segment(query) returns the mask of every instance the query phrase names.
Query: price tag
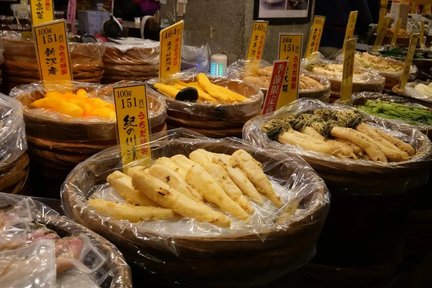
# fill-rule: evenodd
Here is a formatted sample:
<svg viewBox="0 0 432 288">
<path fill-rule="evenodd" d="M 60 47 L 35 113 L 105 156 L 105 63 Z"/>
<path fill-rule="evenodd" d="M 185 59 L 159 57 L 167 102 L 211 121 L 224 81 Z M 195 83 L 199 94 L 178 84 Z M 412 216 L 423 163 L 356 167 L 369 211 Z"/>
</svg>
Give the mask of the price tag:
<svg viewBox="0 0 432 288">
<path fill-rule="evenodd" d="M 262 59 L 263 52 L 264 50 L 267 31 L 268 25 L 268 21 L 254 21 L 252 26 L 251 35 L 249 40 L 249 44 L 246 57 L 247 60 L 258 60 Z"/>
<path fill-rule="evenodd" d="M 395 25 L 394 32 L 392 36 L 391 45 L 392 47 L 396 47 L 397 45 L 397 41 L 399 34 L 400 27 L 401 23 L 401 19 L 399 18 L 398 18 L 396 23 Z"/>
<path fill-rule="evenodd" d="M 386 16 L 381 27 L 380 31 L 378 31 L 378 34 L 375 40 L 372 50 L 376 51 L 381 47 L 386 34 L 386 33 L 391 21 L 391 18 Z"/>
<path fill-rule="evenodd" d="M 181 68 L 181 52 L 183 36 L 184 25 L 184 21 L 182 20 L 160 31 L 160 53 L 159 76 L 160 79 L 167 79 L 173 74 L 180 72 Z"/>
<path fill-rule="evenodd" d="M 52 0 L 32 0 L 31 2 L 30 0 L 31 6 L 31 12 L 32 22 L 33 26 L 41 24 L 55 20 L 54 19 L 54 12 Z"/>
<path fill-rule="evenodd" d="M 387 6 L 388 0 L 381 0 L 380 3 L 379 18 L 377 28 L 377 32 L 381 30 L 383 23 L 385 17 L 387 13 Z"/>
<path fill-rule="evenodd" d="M 150 129 L 148 117 L 148 109 L 145 85 L 136 85 L 132 86 L 113 87 L 113 92 L 116 112 L 118 141 L 121 151 L 122 162 L 123 166 L 133 161 L 140 159 L 149 164 L 151 160 L 151 149 L 147 146 L 141 144 L 150 142 Z"/>
<path fill-rule="evenodd" d="M 344 45 L 345 46 L 344 55 L 343 70 L 341 90 L 341 100 L 344 101 L 351 99 L 352 94 L 353 78 L 354 66 L 355 50 L 357 41 L 356 38 L 351 38 L 346 41 Z"/>
<path fill-rule="evenodd" d="M 283 105 L 280 106 L 279 100 L 282 87 L 287 70 L 288 66 L 288 60 L 277 60 L 279 61 L 274 61 L 273 66 L 273 70 L 269 87 L 268 88 L 263 109 L 263 114 L 269 113 L 274 111 L 283 106 Z"/>
<path fill-rule="evenodd" d="M 358 11 L 351 11 L 349 16 L 348 21 L 345 32 L 344 42 L 344 46 L 348 39 L 353 38 L 355 29 L 358 13 Z"/>
<path fill-rule="evenodd" d="M 420 21 L 419 26 L 420 24 L 420 34 L 419 38 L 420 42 L 420 48 L 425 48 L 425 36 L 424 38 L 425 30 L 425 23 L 424 21 Z"/>
<path fill-rule="evenodd" d="M 313 23 L 310 30 L 309 37 L 305 54 L 306 54 L 305 57 L 309 57 L 312 53 L 318 52 L 320 45 L 320 43 L 324 26 L 326 17 L 324 16 L 317 16 L 319 15 L 315 16 L 314 17 Z"/>
<path fill-rule="evenodd" d="M 419 35 L 418 33 L 415 33 L 411 35 L 409 46 L 404 65 L 404 69 L 400 79 L 399 89 L 404 90 L 408 80 L 410 70 L 414 56 L 415 51 L 418 43 Z"/>
<path fill-rule="evenodd" d="M 58 21 L 53 21 L 47 24 L 41 24 L 33 27 L 33 32 L 36 45 L 36 54 L 38 59 L 40 75 L 46 89 L 51 91 L 50 84 L 53 83 L 57 83 L 61 82 L 65 85 L 71 85 L 72 75 L 72 71 L 70 63 L 69 51 L 67 42 L 66 23 L 64 20 L 56 20 Z"/>
<path fill-rule="evenodd" d="M 302 46 L 302 42 L 303 34 L 279 33 L 279 44 L 278 59 L 283 60 L 288 60 L 289 62 L 288 68 L 285 76 L 282 87 L 281 95 L 279 99 L 277 107 L 278 109 L 290 103 L 298 98 L 299 80 L 300 66 Z"/>
</svg>

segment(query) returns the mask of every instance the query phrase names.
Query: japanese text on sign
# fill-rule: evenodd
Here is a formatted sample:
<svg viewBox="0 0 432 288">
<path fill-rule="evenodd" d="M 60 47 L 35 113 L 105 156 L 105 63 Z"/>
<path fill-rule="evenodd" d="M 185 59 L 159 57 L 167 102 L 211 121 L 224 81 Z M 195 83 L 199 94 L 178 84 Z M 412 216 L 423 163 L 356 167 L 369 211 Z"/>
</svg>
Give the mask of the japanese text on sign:
<svg viewBox="0 0 432 288">
<path fill-rule="evenodd" d="M 355 37 L 347 40 L 344 44 L 345 49 L 344 50 L 344 63 L 342 79 L 341 92 L 341 100 L 347 100 L 351 99 L 352 91 L 353 76 L 354 68 L 354 64 L 355 50 L 357 41 Z"/>
<path fill-rule="evenodd" d="M 40 72 L 41 77 L 45 85 L 49 82 L 68 81 L 72 81 L 72 75 L 67 41 L 66 32 L 66 24 L 64 20 L 60 20 L 58 21 L 50 22 L 50 24 L 43 24 L 34 26 L 34 34 L 36 41 L 36 54 L 37 54 Z"/>
<path fill-rule="evenodd" d="M 183 20 L 182 20 L 164 29 L 160 32 L 160 53 L 159 76 L 160 79 L 164 79 L 169 78 L 170 75 L 180 72 L 181 64 L 181 51 L 183 35 L 184 24 Z"/>
<path fill-rule="evenodd" d="M 262 57 L 265 45 L 268 23 L 267 21 L 254 21 L 252 28 L 248 49 L 246 57 L 247 60 L 260 60 Z"/>
<path fill-rule="evenodd" d="M 282 89 L 277 106 L 278 109 L 283 106 L 287 105 L 298 98 L 299 78 L 302 46 L 302 42 L 303 34 L 291 34 L 281 33 L 279 36 L 279 47 L 278 58 L 281 60 L 289 60 L 289 64 L 283 81 Z"/>
<path fill-rule="evenodd" d="M 54 20 L 54 14 L 52 0 L 32 0 L 31 3 L 32 25 L 37 25 L 52 21 Z"/>
<path fill-rule="evenodd" d="M 309 37 L 305 54 L 306 54 L 305 57 L 309 57 L 312 53 L 317 52 L 318 52 L 320 45 L 323 30 L 326 18 L 323 16 L 318 16 L 318 15 L 314 17 L 313 23 L 310 30 Z"/>
<path fill-rule="evenodd" d="M 404 69 L 402 74 L 401 77 L 399 87 L 400 89 L 404 90 L 407 82 L 414 55 L 417 45 L 419 38 L 419 33 L 413 33 L 411 36 L 408 50 L 404 65 Z"/>
<path fill-rule="evenodd" d="M 145 85 L 137 85 L 135 86 L 117 87 L 113 88 L 113 92 L 115 103 L 117 122 L 118 142 L 120 146 L 122 159 L 122 164 L 125 165 L 131 162 L 139 159 L 143 159 L 146 161 L 150 161 L 151 157 L 151 151 L 149 145 L 141 145 L 150 142 L 150 137 L 148 117 L 148 109 Z"/>
<path fill-rule="evenodd" d="M 263 114 L 269 113 L 276 110 L 282 87 L 288 66 L 288 60 L 279 60 L 274 62 L 273 66 L 273 70 L 269 87 L 265 98 L 265 102 L 263 108 Z"/>
</svg>

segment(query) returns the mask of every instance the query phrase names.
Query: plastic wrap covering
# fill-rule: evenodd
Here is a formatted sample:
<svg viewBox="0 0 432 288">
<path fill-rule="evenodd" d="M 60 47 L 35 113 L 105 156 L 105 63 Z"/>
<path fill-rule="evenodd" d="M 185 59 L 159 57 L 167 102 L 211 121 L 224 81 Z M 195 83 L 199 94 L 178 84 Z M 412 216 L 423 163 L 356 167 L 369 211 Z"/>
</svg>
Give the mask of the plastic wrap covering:
<svg viewBox="0 0 432 288">
<path fill-rule="evenodd" d="M 27 149 L 22 107 L 18 101 L 10 97 L 0 94 L 0 171 L 3 170 L 22 156 Z"/>
<path fill-rule="evenodd" d="M 390 88 L 398 84 L 404 68 L 404 63 L 401 61 L 393 59 L 389 57 L 384 57 L 370 54 L 366 52 L 357 52 L 355 55 L 355 66 L 361 68 L 370 70 L 370 71 L 378 73 L 386 79 L 385 87 Z M 417 71 L 417 67 L 413 64 L 410 69 L 410 73 L 409 78 L 412 82 L 416 77 Z M 341 63 L 343 62 L 343 55 L 341 54 L 337 57 L 337 61 Z"/>
<path fill-rule="evenodd" d="M 432 137 L 432 109 L 420 104 L 414 103 L 405 97 L 391 96 L 386 94 L 382 94 L 370 92 L 363 92 L 353 95 L 352 104 L 358 109 L 375 117 L 388 119 L 400 126 L 404 126 L 410 128 L 416 127 L 429 137 Z M 373 101 L 380 101 L 378 102 L 367 102 L 368 100 Z M 388 106 L 394 104 L 398 106 Z M 399 104 L 405 105 L 401 107 Z"/>
<path fill-rule="evenodd" d="M 263 93 L 257 88 L 246 84 L 240 80 L 232 80 L 225 78 L 212 78 L 210 75 L 210 81 L 215 84 L 222 86 L 232 91 L 247 97 L 247 99 L 241 102 L 225 103 L 213 103 L 205 101 L 193 102 L 179 101 L 160 93 L 154 89 L 149 89 L 150 94 L 159 95 L 165 99 L 168 107 L 168 113 L 167 124 L 175 127 L 183 127 L 192 129 L 207 136 L 218 137 L 234 136 L 241 135 L 241 129 L 243 125 L 247 120 L 260 113 L 263 99 Z M 184 72 L 173 75 L 173 78 L 163 83 L 170 85 L 179 80 L 186 82 L 192 82 L 196 81 L 196 74 L 192 72 Z M 159 80 L 153 79 L 148 82 L 152 87 Z"/>
<path fill-rule="evenodd" d="M 270 84 L 272 69 L 272 65 L 264 60 L 261 60 L 257 68 L 252 70 L 251 72 L 246 73 L 245 66 L 251 61 L 245 60 L 238 60 L 230 65 L 227 69 L 227 77 L 231 79 L 242 79 L 246 84 L 254 85 L 261 89 L 265 96 Z M 327 102 L 331 92 L 329 80 L 323 76 L 307 76 L 301 73 L 300 75 L 299 90 L 299 98 L 305 97 L 312 98 Z"/>
<path fill-rule="evenodd" d="M 4 44 L 4 58 L 3 73 L 5 86 L 9 90 L 18 85 L 35 82 L 40 80 L 37 58 L 35 50 L 35 45 L 34 41 L 28 41 L 19 39 L 13 34 L 9 33 L 1 37 Z M 102 58 L 105 49 L 103 45 L 99 43 L 86 44 L 80 43 L 69 43 L 69 47 L 73 76 L 76 81 L 98 83 L 101 79 L 104 72 Z"/>
<path fill-rule="evenodd" d="M 406 96 L 419 100 L 432 104 L 432 82 L 426 83 L 428 82 L 421 82 L 415 81 L 417 82 L 413 82 L 407 83 L 407 84 L 405 88 L 405 92 L 404 96 Z"/>
<path fill-rule="evenodd" d="M 77 118 L 46 109 L 33 107 L 31 103 L 36 100 L 43 98 L 45 94 L 45 89 L 41 81 L 33 84 L 21 85 L 16 87 L 10 92 L 10 96 L 14 97 L 23 104 L 24 116 L 27 127 L 27 133 L 31 136 L 37 135 L 59 140 L 83 142 L 87 139 L 90 141 L 98 141 L 111 140 L 115 145 L 116 133 L 116 123 L 114 119 L 107 119 L 96 117 Z M 73 82 L 73 90 L 83 89 L 87 91 L 89 97 L 95 97 L 100 98 L 108 102 L 113 103 L 112 88 L 117 85 L 132 85 L 140 83 L 123 81 L 109 85 L 105 85 L 77 82 Z M 149 95 L 149 121 L 152 128 L 163 126 L 166 118 L 166 105 L 164 100 L 155 95 Z M 51 87 L 56 91 L 60 92 L 65 90 L 65 86 L 59 85 Z"/>
<path fill-rule="evenodd" d="M 30 287 L 47 288 L 56 287 L 60 288 L 75 287 L 106 287 L 115 288 L 132 287 L 130 270 L 121 253 L 110 243 L 102 237 L 80 225 L 73 222 L 64 216 L 59 216 L 57 212 L 41 203 L 28 198 L 0 193 L 0 216 L 1 220 L 0 229 L 0 282 L 3 287 Z"/>
<path fill-rule="evenodd" d="M 309 76 L 318 75 L 327 77 L 331 84 L 332 93 L 339 94 L 342 80 L 343 65 L 334 61 L 327 60 L 319 53 L 315 53 L 313 57 L 302 60 L 302 72 Z M 382 92 L 385 84 L 385 78 L 379 74 L 354 66 L 353 83 L 353 92 L 369 91 L 376 92 Z"/>
<path fill-rule="evenodd" d="M 110 83 L 122 80 L 148 80 L 158 75 L 159 67 L 159 42 L 148 40 L 136 39 L 135 42 L 127 41 L 123 44 L 111 43 L 105 43 L 106 49 L 103 59 L 105 66 L 104 83 Z"/>
<path fill-rule="evenodd" d="M 181 70 L 194 69 L 198 72 L 209 72 L 210 68 L 209 60 L 211 55 L 210 51 L 210 47 L 206 44 L 199 47 L 183 45 L 182 47 L 181 60 Z"/>
<path fill-rule="evenodd" d="M 300 99 L 273 113 L 254 118 L 245 124 L 243 131 L 244 139 L 256 146 L 270 148 L 285 152 L 296 153 L 301 156 L 312 166 L 331 188 L 336 188 L 344 193 L 364 195 L 375 195 L 401 193 L 405 192 L 424 183 L 427 179 L 428 167 L 432 151 L 432 146 L 428 138 L 417 129 L 399 125 L 389 121 L 370 117 L 366 114 L 362 114 L 363 122 L 379 129 L 413 146 L 416 150 L 414 155 L 407 160 L 399 162 L 377 162 L 368 160 L 341 158 L 327 154 L 312 151 L 288 144 L 282 144 L 269 138 L 266 133 L 261 130 L 262 125 L 272 119 L 282 119 L 287 116 L 297 116 L 303 112 L 312 111 L 321 108 L 326 108 L 335 111 L 342 111 L 353 108 L 343 105 L 327 105 L 319 101 L 308 99 Z"/>
<path fill-rule="evenodd" d="M 231 228 L 222 228 L 208 223 L 198 222 L 191 218 L 175 218 L 171 220 L 158 220 L 134 223 L 103 216 L 88 206 L 87 201 L 91 198 L 101 198 L 114 201 L 122 201 L 106 183 L 106 176 L 121 168 L 119 147 L 109 148 L 78 165 L 69 175 L 62 188 L 62 201 L 65 213 L 91 229 L 100 233 L 118 245 L 127 258 L 151 273 L 168 281 L 175 281 L 182 284 L 199 284 L 208 287 L 221 284 L 225 287 L 238 287 L 251 285 L 264 284 L 305 264 L 314 254 L 314 245 L 324 220 L 329 202 L 328 192 L 323 182 L 303 160 L 295 155 L 270 152 L 250 146 L 238 139 L 226 138 L 220 140 L 210 139 L 183 129 L 169 130 L 169 135 L 151 143 L 152 158 L 156 159 L 163 156 L 170 157 L 177 154 L 187 155 L 198 148 L 213 152 L 230 154 L 239 149 L 244 149 L 262 164 L 264 172 L 269 176 L 273 187 L 282 200 L 283 206 L 279 210 L 266 199 L 261 206 L 251 202 L 255 211 L 250 218 L 250 222 L 242 222 L 231 217 Z M 280 218 L 289 207 L 296 207 L 294 203 L 301 203 L 288 218 Z M 137 164 L 132 162 L 127 168 Z M 193 270 L 192 274 L 186 272 Z"/>
</svg>

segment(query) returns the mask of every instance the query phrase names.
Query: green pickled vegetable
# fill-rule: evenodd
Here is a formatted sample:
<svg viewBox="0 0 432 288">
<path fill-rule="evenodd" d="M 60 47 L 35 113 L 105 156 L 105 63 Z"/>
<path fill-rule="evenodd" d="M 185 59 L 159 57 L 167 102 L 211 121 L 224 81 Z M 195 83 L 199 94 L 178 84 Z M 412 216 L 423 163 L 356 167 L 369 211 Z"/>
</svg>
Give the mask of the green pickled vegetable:
<svg viewBox="0 0 432 288">
<path fill-rule="evenodd" d="M 410 105 L 405 104 L 379 100 L 372 100 L 368 99 L 363 105 L 358 107 L 361 110 L 367 113 L 372 115 L 390 119 L 395 119 L 403 121 L 412 124 L 416 125 L 423 124 L 432 125 L 432 110 L 425 107 Z"/>
</svg>

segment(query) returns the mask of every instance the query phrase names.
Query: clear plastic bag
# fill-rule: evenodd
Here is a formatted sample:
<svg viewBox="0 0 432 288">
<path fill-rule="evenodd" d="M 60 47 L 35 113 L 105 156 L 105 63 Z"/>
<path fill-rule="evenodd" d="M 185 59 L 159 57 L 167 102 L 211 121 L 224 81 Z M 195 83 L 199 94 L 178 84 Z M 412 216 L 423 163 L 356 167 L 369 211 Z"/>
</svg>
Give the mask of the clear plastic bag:
<svg viewBox="0 0 432 288">
<path fill-rule="evenodd" d="M 16 100 L 3 94 L 0 94 L 0 170 L 2 170 L 18 159 L 27 150 L 27 146 L 23 116 L 23 112 L 21 104 Z"/>
<path fill-rule="evenodd" d="M 325 76 L 330 80 L 332 92 L 338 94 L 340 90 L 342 79 L 343 64 L 333 61 L 327 60 L 319 53 L 314 53 L 312 57 L 304 59 L 301 61 L 302 71 L 305 75 L 312 75 Z M 359 67 L 355 67 L 353 77 L 353 92 L 369 91 L 380 92 L 384 89 L 385 82 L 385 78 L 377 73 Z"/>
<path fill-rule="evenodd" d="M 361 92 L 353 95 L 352 99 L 349 103 L 356 107 L 363 105 L 367 100 L 371 99 L 375 99 L 391 103 L 397 103 L 406 105 L 408 107 L 417 107 L 422 109 L 429 110 L 432 116 L 432 109 L 417 103 L 410 102 L 408 98 L 404 97 L 394 96 L 384 94 L 369 92 Z M 375 117 L 387 119 L 398 124 L 399 126 L 403 126 L 409 128 L 413 128 L 415 127 L 430 137 L 432 137 L 432 124 L 421 123 L 417 120 L 413 118 L 409 119 L 410 115 L 406 115 L 404 119 L 400 119 L 394 118 L 397 116 L 386 115 L 381 113 L 377 115 L 370 115 L 372 119 Z"/>
<path fill-rule="evenodd" d="M 417 81 L 408 83 L 407 84 L 405 88 L 405 92 L 404 96 L 410 97 L 415 99 L 419 100 L 432 104 L 432 94 L 429 95 L 429 94 L 422 93 L 416 89 L 416 86 L 420 84 L 429 85 L 431 85 L 432 82 L 422 82 Z"/>
<path fill-rule="evenodd" d="M 208 44 L 199 47 L 195 46 L 190 46 L 184 45 L 182 46 L 181 61 L 181 70 L 194 69 L 198 72 L 208 73 L 210 66 L 209 62 L 210 56 L 210 48 Z"/>
<path fill-rule="evenodd" d="M 224 274 L 236 274 L 214 281 L 234 281 L 231 277 L 239 279 L 244 277 L 247 284 L 255 278 L 250 276 L 250 271 L 244 271 L 242 260 L 246 254 L 258 253 L 263 260 L 254 263 L 253 271 L 258 270 L 256 276 L 261 276 L 272 267 L 286 271 L 292 270 L 306 263 L 310 257 L 329 203 L 328 193 L 323 182 L 303 160 L 292 154 L 286 155 L 274 151 L 270 153 L 262 149 L 252 147 L 237 139 L 229 138 L 218 140 L 207 138 L 184 129 L 170 130 L 168 135 L 150 143 L 153 159 L 178 154 L 188 155 L 191 151 L 201 148 L 215 152 L 231 153 L 238 149 L 249 151 L 263 166 L 264 171 L 270 178 L 274 188 L 283 200 L 284 206 L 278 209 L 266 202 L 260 207 L 254 204 L 255 212 L 248 224 L 232 218 L 231 228 L 223 228 L 207 223 L 201 223 L 189 218 L 132 223 L 126 220 L 119 220 L 101 215 L 86 204 L 89 198 L 97 197 L 115 201 L 122 201 L 106 183 L 106 176 L 116 170 L 121 169 L 120 152 L 118 147 L 107 149 L 78 165 L 69 175 L 62 188 L 62 202 L 66 214 L 116 243 L 128 258 L 148 271 L 161 275 L 178 275 L 174 280 L 180 281 L 186 277 L 198 281 L 211 281 L 216 275 L 221 264 L 230 261 L 230 265 L 237 265 L 232 270 L 227 270 Z M 296 200 L 301 205 L 290 217 L 277 224 L 273 221 L 284 215 L 283 211 L 292 205 Z M 302 246 L 295 239 L 304 233 L 309 233 Z M 185 269 L 196 269 L 196 275 L 182 274 Z M 138 164 L 132 162 L 128 167 Z M 285 261 L 284 267 L 278 266 Z M 219 258 L 224 254 L 228 258 Z"/>
<path fill-rule="evenodd" d="M 325 180 L 327 185 L 334 186 L 346 191 L 363 195 L 368 194 L 400 193 L 405 192 L 424 183 L 427 179 L 429 161 L 431 160 L 432 146 L 428 137 L 413 127 L 404 127 L 392 122 L 363 114 L 363 122 L 383 130 L 387 133 L 412 145 L 416 150 L 416 154 L 406 161 L 384 163 L 358 159 L 346 159 L 322 153 L 310 151 L 293 145 L 283 144 L 272 140 L 261 130 L 261 126 L 271 119 L 280 118 L 290 115 L 298 115 L 307 111 L 312 111 L 319 108 L 328 108 L 334 110 L 340 110 L 353 109 L 348 106 L 340 104 L 328 105 L 316 100 L 302 98 L 275 112 L 254 118 L 245 124 L 243 131 L 244 139 L 255 146 L 291 153 L 296 153 L 305 159 L 318 173 Z"/>
<path fill-rule="evenodd" d="M 226 121 L 226 124 L 239 123 L 243 123 L 250 118 L 260 113 L 263 99 L 263 93 L 258 88 L 250 86 L 239 80 L 231 80 L 227 78 L 209 76 L 210 81 L 215 84 L 222 86 L 240 94 L 248 98 L 247 100 L 240 102 L 236 102 L 228 104 L 221 104 L 206 102 L 189 102 L 176 100 L 159 92 L 151 86 L 150 90 L 152 94 L 157 95 L 164 98 L 167 104 L 169 113 L 173 116 L 177 115 L 178 118 L 184 118 L 190 121 L 202 121 L 206 120 L 211 121 Z M 187 71 L 172 75 L 172 78 L 162 83 L 171 83 L 178 79 L 187 82 L 196 81 L 196 71 Z M 159 79 L 151 79 L 148 83 L 153 86 Z"/>
<path fill-rule="evenodd" d="M 106 50 L 103 59 L 104 64 L 119 65 L 119 66 L 126 65 L 150 65 L 154 66 L 159 64 L 159 42 L 151 40 L 145 39 L 135 39 L 134 42 L 123 42 L 123 44 L 114 43 L 110 42 L 105 43 Z"/>
<path fill-rule="evenodd" d="M 241 59 L 231 64 L 227 69 L 227 77 L 231 79 L 238 79 L 242 80 L 251 85 L 255 85 L 262 90 L 265 95 L 270 84 L 271 75 L 272 69 L 271 70 L 272 65 L 264 60 L 260 60 L 257 70 L 250 73 L 248 73 L 253 75 L 247 75 L 245 68 L 251 61 Z M 324 87 L 320 88 L 312 87 L 299 87 L 299 97 L 305 97 L 314 98 L 326 102 L 330 96 L 330 82 L 326 77 L 322 76 L 313 76 L 312 79 L 316 81 Z M 300 75 L 301 78 L 305 76 L 302 72 Z"/>
<path fill-rule="evenodd" d="M 0 230 L 0 236 L 9 235 L 6 242 L 0 243 L 0 259 L 10 259 L 8 266 L 20 269 L 7 279 L 15 284 L 10 287 L 25 287 L 24 283 L 18 285 L 16 281 L 25 281 L 37 286 L 30 287 L 56 287 L 56 278 L 60 279 L 58 287 L 78 287 L 65 282 L 74 283 L 74 281 L 87 281 L 87 287 L 109 287 L 113 288 L 132 287 L 130 271 L 120 252 L 111 244 L 100 236 L 62 216 L 50 208 L 41 203 L 26 197 L 0 193 L 0 217 L 3 221 Z M 4 275 L 1 275 L 0 282 L 4 288 L 2 281 Z M 11 259 L 10 254 L 16 258 Z"/>
</svg>

